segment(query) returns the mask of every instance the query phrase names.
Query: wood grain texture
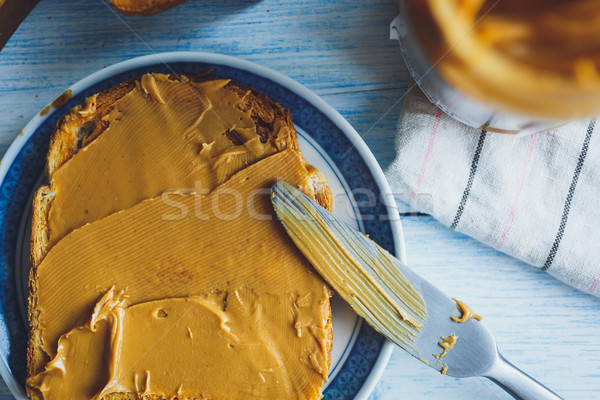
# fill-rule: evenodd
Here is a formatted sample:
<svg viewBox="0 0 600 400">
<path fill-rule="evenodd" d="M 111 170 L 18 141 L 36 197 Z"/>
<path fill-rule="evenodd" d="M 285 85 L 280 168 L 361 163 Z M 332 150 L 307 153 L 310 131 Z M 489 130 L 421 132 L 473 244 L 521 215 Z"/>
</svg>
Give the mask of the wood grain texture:
<svg viewBox="0 0 600 400">
<path fill-rule="evenodd" d="M 388 27 L 397 10 L 396 0 L 220 0 L 191 0 L 183 5 L 149 18 L 128 18 L 116 14 L 105 0 L 42 0 L 19 28 L 0 53 L 0 154 L 4 151 L 26 122 L 72 83 L 105 66 L 136 56 L 166 51 L 186 50 L 215 52 L 238 56 L 270 67 L 299 81 L 320 95 L 348 119 L 365 140 L 384 167 L 394 158 L 395 131 L 401 107 L 401 100 L 410 82 L 396 43 L 388 41 Z M 468 303 L 494 332 L 505 356 L 568 399 L 591 400 L 600 397 L 600 347 L 597 342 L 600 329 L 600 301 L 578 292 L 537 270 L 444 227 L 428 216 L 402 217 L 409 262 L 416 270 L 448 293 Z M 396 350 L 384 375 L 372 396 L 371 400 L 508 399 L 507 395 L 484 379 L 455 379 L 437 374 L 400 350 Z M 0 400 L 12 398 L 5 386 L 0 383 Z M 401 212 L 413 212 L 409 206 L 399 203 Z"/>
</svg>

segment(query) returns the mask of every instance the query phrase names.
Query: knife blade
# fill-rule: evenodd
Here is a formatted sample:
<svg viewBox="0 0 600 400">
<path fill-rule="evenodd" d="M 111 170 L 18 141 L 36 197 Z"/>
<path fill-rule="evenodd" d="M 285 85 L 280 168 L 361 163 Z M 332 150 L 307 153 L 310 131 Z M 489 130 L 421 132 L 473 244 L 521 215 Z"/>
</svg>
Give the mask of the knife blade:
<svg viewBox="0 0 600 400">
<path fill-rule="evenodd" d="M 462 315 L 456 302 L 417 274 L 411 269 L 367 237 L 351 227 L 292 186 L 280 180 L 272 188 L 271 200 L 278 218 L 295 244 L 321 275 L 346 302 L 376 330 L 400 347 L 435 370 L 454 377 L 484 376 L 494 381 L 517 399 L 536 400 L 559 400 L 559 396 L 515 367 L 500 355 L 493 334 L 477 319 L 469 319 L 464 322 L 456 322 Z"/>
<path fill-rule="evenodd" d="M 40 0 L 0 0 L 0 50 L 1 50 L 20 24 Z"/>
</svg>

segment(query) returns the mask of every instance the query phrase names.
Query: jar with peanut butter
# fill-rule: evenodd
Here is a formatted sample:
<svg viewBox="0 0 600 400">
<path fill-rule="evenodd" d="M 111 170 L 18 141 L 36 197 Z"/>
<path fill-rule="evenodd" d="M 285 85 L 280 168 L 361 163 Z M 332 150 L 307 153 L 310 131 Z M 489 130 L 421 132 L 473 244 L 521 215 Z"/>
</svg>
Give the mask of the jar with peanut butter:
<svg viewBox="0 0 600 400">
<path fill-rule="evenodd" d="M 452 117 L 468 125 L 502 133 L 531 133 L 545 130 L 570 120 L 600 114 L 600 0 L 401 0 L 401 13 L 392 24 L 392 36 L 400 40 L 405 61 L 415 80 L 431 101 Z"/>
</svg>

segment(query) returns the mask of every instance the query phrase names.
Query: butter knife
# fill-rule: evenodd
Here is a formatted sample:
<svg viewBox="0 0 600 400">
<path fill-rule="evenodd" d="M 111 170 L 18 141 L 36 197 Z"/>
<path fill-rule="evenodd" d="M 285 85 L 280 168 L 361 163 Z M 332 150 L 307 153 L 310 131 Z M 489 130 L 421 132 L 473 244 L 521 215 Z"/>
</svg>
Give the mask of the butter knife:
<svg viewBox="0 0 600 400">
<path fill-rule="evenodd" d="M 480 376 L 489 378 L 518 400 L 558 400 L 562 398 L 508 362 L 499 352 L 493 335 L 483 324 L 474 318 L 464 320 L 469 309 L 447 296 L 367 237 L 354 229 L 289 184 L 279 181 L 272 188 L 271 200 L 277 216 L 296 245 L 321 275 L 346 302 L 378 332 L 432 368 L 453 377 L 467 377 Z"/>
</svg>

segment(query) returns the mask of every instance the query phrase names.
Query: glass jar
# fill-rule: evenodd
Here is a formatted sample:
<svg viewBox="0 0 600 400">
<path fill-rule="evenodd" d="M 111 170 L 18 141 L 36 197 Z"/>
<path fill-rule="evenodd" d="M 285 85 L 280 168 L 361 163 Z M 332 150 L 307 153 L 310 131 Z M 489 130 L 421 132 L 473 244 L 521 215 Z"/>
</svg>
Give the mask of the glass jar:
<svg viewBox="0 0 600 400">
<path fill-rule="evenodd" d="M 452 117 L 470 126 L 502 133 L 532 133 L 546 130 L 572 119 L 600 114 L 600 0 L 400 0 L 400 13 L 391 24 L 391 37 L 399 40 L 406 64 L 416 82 L 431 101 Z"/>
</svg>

